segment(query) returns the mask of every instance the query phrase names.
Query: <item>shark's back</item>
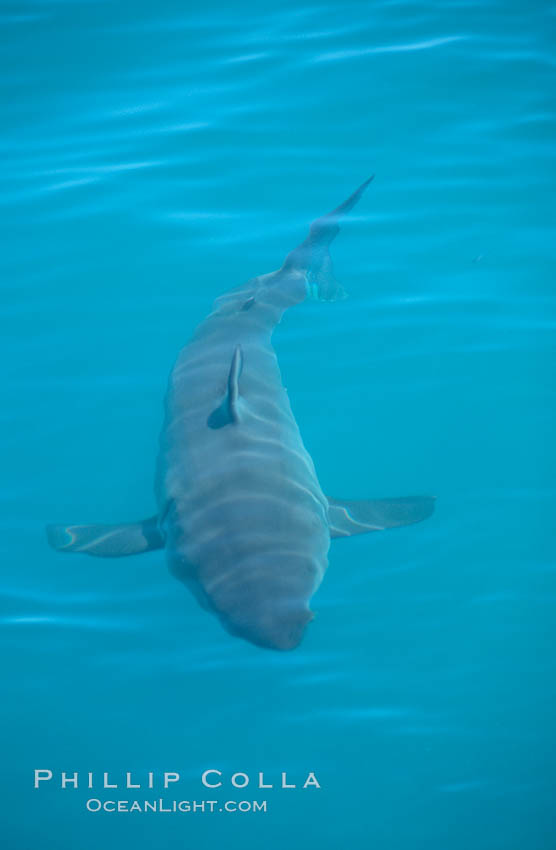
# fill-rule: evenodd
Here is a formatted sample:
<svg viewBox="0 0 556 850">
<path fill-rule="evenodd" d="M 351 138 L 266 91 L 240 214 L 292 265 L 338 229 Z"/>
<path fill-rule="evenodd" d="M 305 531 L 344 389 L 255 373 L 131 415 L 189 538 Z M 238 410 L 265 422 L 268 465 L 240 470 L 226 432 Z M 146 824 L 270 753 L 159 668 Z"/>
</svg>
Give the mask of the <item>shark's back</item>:
<svg viewBox="0 0 556 850">
<path fill-rule="evenodd" d="M 157 475 L 157 490 L 170 567 L 174 574 L 187 583 L 205 606 L 215 611 L 229 630 L 260 644 L 286 648 L 297 645 L 309 616 L 308 601 L 324 575 L 330 538 L 327 517 L 328 503 L 319 486 L 312 460 L 306 451 L 284 387 L 270 337 L 278 315 L 285 309 L 284 292 L 289 291 L 290 297 L 305 297 L 302 280 L 297 276 L 234 300 L 226 299 L 199 328 L 192 342 L 182 350 L 170 377 Z"/>
</svg>

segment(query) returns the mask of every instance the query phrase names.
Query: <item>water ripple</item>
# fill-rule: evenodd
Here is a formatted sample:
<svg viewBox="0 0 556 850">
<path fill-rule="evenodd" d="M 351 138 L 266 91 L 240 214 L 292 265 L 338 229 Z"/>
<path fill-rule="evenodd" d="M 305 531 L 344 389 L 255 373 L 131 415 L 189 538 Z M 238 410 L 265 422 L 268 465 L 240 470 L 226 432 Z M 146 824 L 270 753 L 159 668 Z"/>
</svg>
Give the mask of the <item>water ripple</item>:
<svg viewBox="0 0 556 850">
<path fill-rule="evenodd" d="M 343 50 L 324 53 L 319 54 L 310 60 L 316 63 L 321 62 L 332 62 L 378 54 L 397 53 L 401 53 L 426 50 L 465 40 L 470 36 L 458 35 L 453 35 L 425 40 L 411 43 L 375 46 L 371 46 L 359 48 L 347 48 Z"/>
</svg>

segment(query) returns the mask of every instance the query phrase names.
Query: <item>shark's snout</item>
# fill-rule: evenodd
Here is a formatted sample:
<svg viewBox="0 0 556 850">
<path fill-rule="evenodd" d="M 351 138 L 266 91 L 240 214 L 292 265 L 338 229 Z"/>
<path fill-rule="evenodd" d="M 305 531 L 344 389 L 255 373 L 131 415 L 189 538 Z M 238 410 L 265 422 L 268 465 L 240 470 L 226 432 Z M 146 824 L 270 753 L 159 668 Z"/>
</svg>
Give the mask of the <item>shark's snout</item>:
<svg viewBox="0 0 556 850">
<path fill-rule="evenodd" d="M 234 635 L 242 638 L 260 647 L 283 651 L 289 651 L 298 647 L 302 640 L 307 626 L 314 616 L 306 605 L 298 606 L 276 603 L 272 605 L 265 606 L 261 609 L 244 610 L 239 617 L 222 617 L 222 621 L 229 632 Z"/>
</svg>

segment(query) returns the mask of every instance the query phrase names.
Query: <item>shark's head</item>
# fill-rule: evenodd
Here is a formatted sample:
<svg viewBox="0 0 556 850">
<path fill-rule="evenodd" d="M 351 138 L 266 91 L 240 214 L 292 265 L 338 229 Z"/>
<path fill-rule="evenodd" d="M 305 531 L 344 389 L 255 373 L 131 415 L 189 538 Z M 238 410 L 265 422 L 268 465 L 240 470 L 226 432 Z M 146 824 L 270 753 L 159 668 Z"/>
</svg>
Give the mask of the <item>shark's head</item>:
<svg viewBox="0 0 556 850">
<path fill-rule="evenodd" d="M 293 552 L 266 556 L 255 555 L 235 564 L 234 569 L 229 571 L 224 579 L 221 574 L 215 583 L 207 585 L 209 605 L 217 614 L 223 625 L 231 634 L 261 647 L 285 651 L 294 649 L 301 643 L 307 626 L 314 616 L 309 607 L 309 601 L 319 582 L 318 566 L 314 559 Z"/>
<path fill-rule="evenodd" d="M 225 627 L 231 634 L 244 639 L 260 647 L 283 651 L 288 651 L 297 648 L 303 639 L 306 627 L 314 616 L 306 604 L 293 604 L 285 599 L 276 598 L 268 600 L 266 604 L 238 611 L 234 611 L 220 616 Z"/>
</svg>

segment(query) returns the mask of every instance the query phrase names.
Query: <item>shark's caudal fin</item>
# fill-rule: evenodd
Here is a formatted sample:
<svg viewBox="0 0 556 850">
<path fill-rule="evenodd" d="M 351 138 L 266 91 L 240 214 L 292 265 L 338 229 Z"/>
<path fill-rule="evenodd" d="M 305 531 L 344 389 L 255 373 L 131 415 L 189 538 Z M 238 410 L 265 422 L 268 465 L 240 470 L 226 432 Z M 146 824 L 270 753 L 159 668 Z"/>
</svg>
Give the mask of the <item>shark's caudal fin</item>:
<svg viewBox="0 0 556 850">
<path fill-rule="evenodd" d="M 151 550 L 163 548 L 165 544 L 158 527 L 158 515 L 135 523 L 120 524 L 80 525 L 69 526 L 59 525 L 48 525 L 46 530 L 48 541 L 55 550 L 66 552 L 78 552 L 100 557 L 119 557 L 137 554 Z"/>
<path fill-rule="evenodd" d="M 329 522 L 331 538 L 344 537 L 407 525 L 422 521 L 427 518 L 434 512 L 435 497 L 421 496 L 374 500 L 338 500 L 329 498 Z"/>
<path fill-rule="evenodd" d="M 334 278 L 329 246 L 340 230 L 339 222 L 357 203 L 367 187 L 373 179 L 371 175 L 349 198 L 328 214 L 315 220 L 310 227 L 309 234 L 305 240 L 287 256 L 282 268 L 283 272 L 293 269 L 305 271 L 308 292 L 311 297 L 326 301 L 336 301 L 346 297 L 345 290 Z"/>
</svg>

